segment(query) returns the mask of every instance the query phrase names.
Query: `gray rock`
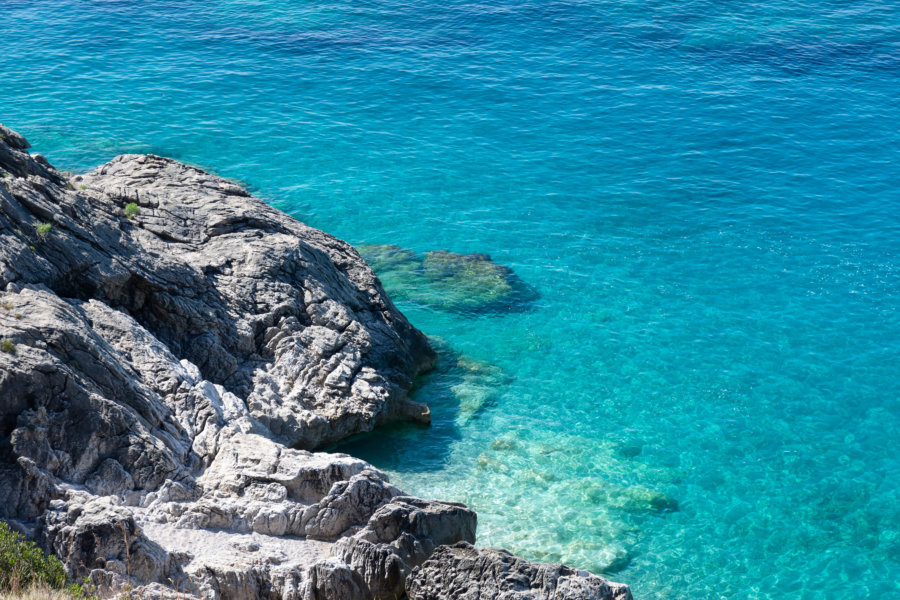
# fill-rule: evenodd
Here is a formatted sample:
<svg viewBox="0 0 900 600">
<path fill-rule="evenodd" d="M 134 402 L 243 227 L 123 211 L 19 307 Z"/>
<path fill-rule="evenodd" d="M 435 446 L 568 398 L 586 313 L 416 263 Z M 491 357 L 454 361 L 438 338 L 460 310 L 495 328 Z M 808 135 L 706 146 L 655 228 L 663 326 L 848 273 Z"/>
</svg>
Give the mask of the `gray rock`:
<svg viewBox="0 0 900 600">
<path fill-rule="evenodd" d="M 112 498 L 98 498 L 75 493 L 68 495 L 66 502 L 55 501 L 41 519 L 41 535 L 45 546 L 65 563 L 73 576 L 79 578 L 90 575 L 95 569 L 109 571 L 123 578 L 133 577 L 137 581 L 163 581 L 179 572 L 172 555 L 144 536 L 131 511 L 119 505 Z"/>
<path fill-rule="evenodd" d="M 340 539 L 365 532 L 371 516 L 400 493 L 377 469 L 346 455 L 306 452 L 395 418 L 427 418 L 427 408 L 410 402 L 405 395 L 414 377 L 433 363 L 434 352 L 389 301 L 373 273 L 349 245 L 284 216 L 231 183 L 170 160 L 144 156 L 121 157 L 87 175 L 69 179 L 26 152 L 27 142 L 2 128 L 0 202 L 0 337 L 9 351 L 0 353 L 0 517 L 16 522 L 64 560 L 74 576 L 89 576 L 106 586 L 180 583 L 177 587 L 206 598 L 310 597 L 347 589 L 348 572 L 359 590 L 367 589 L 365 579 L 343 560 Z M 425 546 L 463 539 L 424 529 L 416 531 Z M 377 566 L 381 548 L 395 540 L 384 539 L 368 547 L 368 564 Z M 123 214 L 126 202 L 142 206 L 132 221 Z M 467 508 L 458 518 L 475 521 Z"/>
<path fill-rule="evenodd" d="M 0 124 L 0 140 L 6 143 L 10 147 L 14 149 L 23 150 L 30 148 L 30 145 L 25 138 L 16 132 Z"/>
<path fill-rule="evenodd" d="M 338 553 L 362 578 L 371 597 L 386 600 L 400 597 L 403 593 L 411 570 L 429 556 L 436 547 L 448 540 L 474 542 L 476 526 L 476 515 L 461 503 L 429 501 L 410 497 L 396 497 L 375 512 L 361 531 L 338 542 Z"/>
<path fill-rule="evenodd" d="M 476 548 L 464 541 L 452 546 L 439 546 L 421 566 L 416 567 L 407 582 L 407 592 L 409 600 L 632 600 L 628 586 L 611 582 L 586 572 L 559 565 L 531 563 L 515 556 L 504 550 L 492 548 Z"/>
<path fill-rule="evenodd" d="M 370 269 L 349 245 L 293 220 L 251 196 L 235 184 L 170 160 L 151 156 L 122 156 L 89 174 L 65 183 L 59 174 L 31 159 L 25 152 L 0 143 L 9 160 L 0 151 L 0 167 L 16 175 L 0 183 L 0 236 L 0 290 L 12 281 L 19 286 L 41 284 L 60 297 L 96 301 L 134 320 L 174 355 L 197 366 L 202 378 L 238 396 L 252 415 L 288 446 L 317 448 L 395 418 L 428 418 L 427 407 L 412 404 L 405 395 L 414 376 L 431 366 L 435 356 L 424 339 L 393 306 Z M 125 204 L 134 201 L 141 205 L 141 213 L 131 221 L 122 215 Z M 50 234 L 37 233 L 41 223 L 52 226 Z"/>
<path fill-rule="evenodd" d="M 475 514 L 463 505 L 407 497 L 370 464 L 344 455 L 309 451 L 394 419 L 428 420 L 428 409 L 406 398 L 412 379 L 432 365 L 435 353 L 390 301 L 373 273 L 350 245 L 280 214 L 232 183 L 189 166 L 154 156 L 122 156 L 86 175 L 67 178 L 38 156 L 29 156 L 25 139 L 0 125 L 0 206 L 0 516 L 62 558 L 73 577 L 88 577 L 110 595 L 131 586 L 147 597 L 165 597 L 175 591 L 206 599 L 370 600 L 402 597 L 410 573 L 440 545 L 475 541 Z M 123 211 L 128 203 L 138 203 L 140 211 Z"/>
</svg>

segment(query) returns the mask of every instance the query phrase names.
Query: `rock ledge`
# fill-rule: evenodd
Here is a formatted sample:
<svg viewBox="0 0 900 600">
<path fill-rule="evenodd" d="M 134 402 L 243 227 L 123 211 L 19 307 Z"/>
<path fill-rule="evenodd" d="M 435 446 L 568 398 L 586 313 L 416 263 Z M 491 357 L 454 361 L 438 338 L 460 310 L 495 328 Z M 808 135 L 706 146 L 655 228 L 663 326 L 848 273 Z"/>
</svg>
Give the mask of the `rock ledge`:
<svg viewBox="0 0 900 600">
<path fill-rule="evenodd" d="M 586 572 L 555 564 L 537 564 L 526 561 L 504 550 L 493 548 L 477 548 L 466 542 L 460 542 L 452 546 L 441 546 L 423 563 L 414 569 L 406 584 L 409 600 L 633 600 L 629 588 L 625 585 L 611 582 Z"/>
</svg>

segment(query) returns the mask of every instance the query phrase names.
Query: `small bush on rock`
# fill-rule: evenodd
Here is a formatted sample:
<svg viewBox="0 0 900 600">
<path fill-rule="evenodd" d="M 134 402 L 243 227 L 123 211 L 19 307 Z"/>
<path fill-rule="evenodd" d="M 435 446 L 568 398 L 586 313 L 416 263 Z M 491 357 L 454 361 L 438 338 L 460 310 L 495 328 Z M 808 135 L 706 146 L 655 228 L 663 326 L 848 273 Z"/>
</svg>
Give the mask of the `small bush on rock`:
<svg viewBox="0 0 900 600">
<path fill-rule="evenodd" d="M 53 226 L 49 223 L 40 223 L 36 229 L 38 234 L 42 239 L 46 239 L 52 232 Z"/>
<path fill-rule="evenodd" d="M 127 218 L 132 219 L 140 214 L 140 209 L 137 204 L 132 202 L 127 204 L 124 210 L 125 214 Z"/>
<path fill-rule="evenodd" d="M 9 354 L 15 354 L 15 344 L 10 340 L 3 340 L 0 344 L 0 351 Z"/>
<path fill-rule="evenodd" d="M 47 556 L 32 542 L 25 540 L 17 533 L 11 530 L 6 523 L 0 521 L 0 592 L 17 591 L 37 586 L 44 586 L 57 589 L 63 588 L 66 584 L 67 578 L 65 568 L 58 558 L 54 556 Z"/>
</svg>

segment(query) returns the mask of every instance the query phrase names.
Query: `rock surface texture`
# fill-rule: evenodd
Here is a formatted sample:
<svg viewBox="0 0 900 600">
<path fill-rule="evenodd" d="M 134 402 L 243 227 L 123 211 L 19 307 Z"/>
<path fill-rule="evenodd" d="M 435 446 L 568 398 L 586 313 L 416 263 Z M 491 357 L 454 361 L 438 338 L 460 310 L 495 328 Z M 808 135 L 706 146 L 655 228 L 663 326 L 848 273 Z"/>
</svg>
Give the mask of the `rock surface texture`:
<svg viewBox="0 0 900 600">
<path fill-rule="evenodd" d="M 287 217 L 226 180 L 159 156 L 123 155 L 85 175 L 65 176 L 29 149 L 25 138 L 0 125 L 0 517 L 62 558 L 74 577 L 87 576 L 112 590 L 137 585 L 144 597 L 166 597 L 176 591 L 207 599 L 280 598 L 310 600 L 394 599 L 404 595 L 410 573 L 443 545 L 475 540 L 476 515 L 464 505 L 407 497 L 373 466 L 346 455 L 317 453 L 313 450 L 394 419 L 429 420 L 428 408 L 406 398 L 414 377 L 432 365 L 435 353 L 390 301 L 371 270 L 350 245 Z"/>
<path fill-rule="evenodd" d="M 506 551 L 492 548 L 476 548 L 464 541 L 451 546 L 441 546 L 422 564 L 414 569 L 407 583 L 409 600 L 632 600 L 628 586 L 611 582 L 586 572 L 555 564 L 538 564 L 529 562 L 515 556 Z"/>
</svg>

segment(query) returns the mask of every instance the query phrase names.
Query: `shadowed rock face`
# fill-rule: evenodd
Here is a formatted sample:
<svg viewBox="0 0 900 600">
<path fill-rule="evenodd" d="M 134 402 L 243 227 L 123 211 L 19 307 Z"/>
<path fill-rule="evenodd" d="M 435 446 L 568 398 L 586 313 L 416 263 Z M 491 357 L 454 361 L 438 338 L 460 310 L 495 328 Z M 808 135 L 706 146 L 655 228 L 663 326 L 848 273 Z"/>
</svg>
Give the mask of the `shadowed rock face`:
<svg viewBox="0 0 900 600">
<path fill-rule="evenodd" d="M 128 583 L 149 597 L 166 596 L 174 589 L 207 599 L 385 600 L 403 596 L 410 573 L 441 545 L 475 540 L 476 514 L 461 504 L 408 498 L 372 466 L 344 454 L 312 453 L 314 449 L 395 419 L 428 420 L 428 408 L 406 398 L 414 376 L 431 367 L 435 356 L 425 339 L 390 302 L 374 274 L 349 245 L 277 212 L 230 182 L 185 165 L 155 156 L 124 155 L 86 175 L 66 177 L 28 149 L 25 139 L 0 125 L 0 516 L 62 558 L 74 577 L 88 576 L 113 590 Z"/>
</svg>

